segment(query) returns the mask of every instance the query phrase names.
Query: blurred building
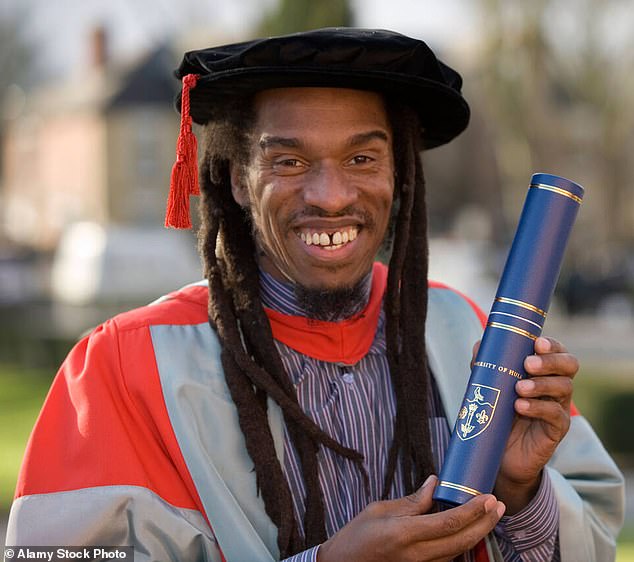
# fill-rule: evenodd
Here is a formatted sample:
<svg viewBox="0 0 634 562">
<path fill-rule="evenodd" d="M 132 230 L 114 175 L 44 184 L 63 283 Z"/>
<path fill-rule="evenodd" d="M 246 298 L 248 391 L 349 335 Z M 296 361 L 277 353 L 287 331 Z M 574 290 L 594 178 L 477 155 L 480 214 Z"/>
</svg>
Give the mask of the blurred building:
<svg viewBox="0 0 634 562">
<path fill-rule="evenodd" d="M 171 77 L 175 62 L 167 46 L 159 47 L 133 63 L 123 65 L 109 59 L 105 29 L 97 28 L 92 33 L 89 48 L 91 64 L 64 83 L 43 87 L 29 95 L 21 115 L 9 123 L 4 138 L 1 223 L 7 237 L 20 244 L 41 250 L 54 249 L 67 225 L 80 221 L 124 225 L 161 224 L 178 130 L 178 116 L 171 105 L 178 83 Z"/>
</svg>

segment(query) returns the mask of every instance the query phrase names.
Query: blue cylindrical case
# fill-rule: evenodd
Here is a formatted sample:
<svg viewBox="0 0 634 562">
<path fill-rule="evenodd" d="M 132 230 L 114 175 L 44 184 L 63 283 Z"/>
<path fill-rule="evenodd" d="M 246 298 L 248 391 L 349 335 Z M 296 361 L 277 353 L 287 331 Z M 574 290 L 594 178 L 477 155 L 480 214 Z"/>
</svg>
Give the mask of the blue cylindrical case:
<svg viewBox="0 0 634 562">
<path fill-rule="evenodd" d="M 518 380 L 527 376 L 523 367 L 524 359 L 534 353 L 534 342 L 541 333 L 560 270 L 566 245 L 583 196 L 583 188 L 574 182 L 558 176 L 540 173 L 533 175 L 517 229 L 488 319 L 487 324 L 458 415 L 433 498 L 438 501 L 451 505 L 460 505 L 477 495 L 492 492 L 514 417 L 515 385 Z"/>
</svg>

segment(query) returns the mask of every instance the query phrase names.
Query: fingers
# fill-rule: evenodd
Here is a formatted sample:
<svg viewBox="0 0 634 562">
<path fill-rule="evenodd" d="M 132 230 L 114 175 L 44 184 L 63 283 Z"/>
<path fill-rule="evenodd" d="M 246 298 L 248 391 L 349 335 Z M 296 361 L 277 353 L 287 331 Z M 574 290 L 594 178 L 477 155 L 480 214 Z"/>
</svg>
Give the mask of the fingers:
<svg viewBox="0 0 634 562">
<path fill-rule="evenodd" d="M 515 404 L 516 411 L 524 416 L 541 419 L 567 431 L 569 412 L 573 389 L 572 380 L 578 371 L 579 363 L 575 356 L 567 352 L 565 346 L 556 340 L 551 338 L 539 337 L 535 343 L 535 354 L 525 358 L 524 366 L 530 378 L 518 382 L 515 387 L 519 399 Z"/>
<path fill-rule="evenodd" d="M 426 525 L 419 530 L 418 540 L 424 540 L 437 539 L 454 535 L 469 527 L 483 522 L 484 527 L 491 525 L 492 529 L 505 512 L 505 505 L 490 494 L 486 494 L 474 498 L 463 505 L 425 516 Z"/>
<path fill-rule="evenodd" d="M 577 358 L 573 355 L 567 352 L 566 348 L 559 342 L 551 338 L 539 337 L 535 343 L 535 355 L 528 356 L 525 360 L 524 366 L 528 374 L 532 376 L 552 375 L 553 374 L 573 378 L 579 369 L 579 364 Z"/>
<path fill-rule="evenodd" d="M 554 445 L 558 444 L 568 432 L 570 425 L 570 402 L 563 404 L 558 402 L 539 399 L 533 400 L 517 399 L 514 404 L 516 412 L 525 417 L 539 420 L 545 423 L 542 426 L 544 434 Z"/>
<path fill-rule="evenodd" d="M 555 374 L 573 378 L 576 374 L 579 368 L 579 363 L 575 356 L 567 353 L 555 353 L 557 354 L 539 355 L 532 355 L 525 358 L 524 366 L 528 374 L 532 376 L 537 376 Z"/>
<path fill-rule="evenodd" d="M 519 397 L 528 399 L 535 398 L 548 399 L 563 403 L 571 399 L 573 388 L 573 384 L 571 378 L 564 376 L 544 376 L 521 380 L 516 383 L 515 389 Z"/>
<path fill-rule="evenodd" d="M 520 398 L 515 401 L 514 406 L 517 413 L 523 416 L 542 420 L 550 425 L 558 427 L 554 436 L 562 437 L 567 431 L 569 425 L 570 411 L 570 400 L 557 401 L 552 399 L 541 398 L 537 399 L 528 399 Z"/>
<path fill-rule="evenodd" d="M 542 336 L 537 338 L 534 346 L 536 354 L 555 353 L 563 353 L 567 352 L 566 347 L 560 342 L 556 339 L 544 336 Z"/>
<path fill-rule="evenodd" d="M 424 552 L 430 559 L 456 556 L 472 548 L 496 526 L 505 511 L 505 505 L 497 500 L 493 495 L 487 494 L 475 498 L 461 506 L 440 512 L 415 518 L 420 523 L 416 530 L 416 536 L 410 536 L 411 539 L 424 543 Z M 424 526 L 422 523 L 424 517 Z"/>
<path fill-rule="evenodd" d="M 506 507 L 491 494 L 476 497 L 464 505 L 438 513 L 428 514 L 432 506 L 431 497 L 438 479 L 432 475 L 415 494 L 396 500 L 373 502 L 321 546 L 319 553 L 320 561 L 342 560 L 372 562 L 387 560 L 449 560 L 471 548 L 494 528 Z"/>
<path fill-rule="evenodd" d="M 567 433 L 570 423 L 570 406 L 572 398 L 573 386 L 571 377 L 552 375 L 548 376 L 538 376 L 520 381 L 514 386 L 519 397 L 514 404 L 516 412 L 525 417 L 542 420 L 547 424 L 544 429 L 548 438 L 554 441 L 558 441 Z"/>
<path fill-rule="evenodd" d="M 406 515 L 416 515 L 426 513 L 432 508 L 433 499 L 432 498 L 433 491 L 437 482 L 437 477 L 434 475 L 430 475 L 419 489 L 414 493 L 404 497 L 400 500 L 395 501 L 401 501 Z"/>
<path fill-rule="evenodd" d="M 368 509 L 378 516 L 413 516 L 423 514 L 430 511 L 433 503 L 432 496 L 437 480 L 436 475 L 430 475 L 420 488 L 412 494 L 398 499 L 377 502 L 370 504 L 366 510 Z"/>
</svg>

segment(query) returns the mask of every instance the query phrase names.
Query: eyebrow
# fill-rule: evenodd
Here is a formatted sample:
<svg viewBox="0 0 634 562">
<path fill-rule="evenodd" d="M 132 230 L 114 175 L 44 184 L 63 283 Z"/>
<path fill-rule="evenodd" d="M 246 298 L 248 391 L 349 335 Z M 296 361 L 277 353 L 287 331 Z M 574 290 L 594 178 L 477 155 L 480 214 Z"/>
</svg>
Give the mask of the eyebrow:
<svg viewBox="0 0 634 562">
<path fill-rule="evenodd" d="M 385 131 L 378 129 L 370 131 L 361 133 L 354 135 L 349 139 L 347 144 L 351 147 L 354 147 L 365 144 L 375 139 L 378 139 L 388 143 L 389 137 Z"/>
<path fill-rule="evenodd" d="M 299 139 L 292 137 L 285 137 L 279 136 L 265 135 L 260 139 L 259 144 L 260 148 L 264 151 L 268 149 L 276 146 L 280 146 L 288 148 L 297 148 L 301 146 L 301 143 Z"/>
<path fill-rule="evenodd" d="M 302 142 L 297 137 L 288 137 L 269 135 L 264 135 L 259 141 L 259 146 L 262 151 L 278 146 L 289 148 L 298 148 L 302 146 Z M 377 139 L 388 142 L 389 138 L 385 131 L 378 129 L 371 131 L 355 134 L 345 143 L 350 147 L 355 147 Z"/>
</svg>

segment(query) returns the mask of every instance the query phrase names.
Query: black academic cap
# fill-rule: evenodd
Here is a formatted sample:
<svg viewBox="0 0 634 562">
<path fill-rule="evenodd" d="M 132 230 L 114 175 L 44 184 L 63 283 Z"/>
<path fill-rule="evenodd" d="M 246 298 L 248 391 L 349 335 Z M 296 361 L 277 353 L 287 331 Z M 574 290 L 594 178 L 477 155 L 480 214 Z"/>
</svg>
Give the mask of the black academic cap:
<svg viewBox="0 0 634 562">
<path fill-rule="evenodd" d="M 271 88 L 290 87 L 338 87 L 377 91 L 407 103 L 419 113 L 423 129 L 421 133 L 424 148 L 430 148 L 447 143 L 466 128 L 470 116 L 469 106 L 461 94 L 462 79 L 458 73 L 440 61 L 423 41 L 391 31 L 341 27 L 320 29 L 283 36 L 260 39 L 187 52 L 175 75 L 181 79 L 190 74 L 198 75 L 197 85 L 190 91 L 191 101 L 190 113 L 195 123 L 204 124 L 212 117 L 214 102 Z M 180 110 L 180 94 L 176 104 Z"/>
</svg>

